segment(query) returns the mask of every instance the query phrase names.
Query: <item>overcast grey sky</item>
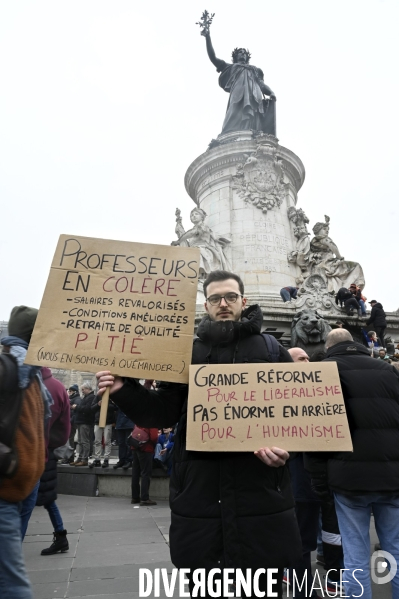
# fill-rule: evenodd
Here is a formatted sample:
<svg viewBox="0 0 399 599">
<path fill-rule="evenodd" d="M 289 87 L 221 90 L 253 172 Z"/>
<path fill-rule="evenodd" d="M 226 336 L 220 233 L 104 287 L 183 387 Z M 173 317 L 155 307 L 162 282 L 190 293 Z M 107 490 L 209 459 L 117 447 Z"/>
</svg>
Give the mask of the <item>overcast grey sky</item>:
<svg viewBox="0 0 399 599">
<path fill-rule="evenodd" d="M 206 56 L 205 41 L 196 25 L 204 8 L 216 13 L 211 32 L 217 56 L 228 61 L 234 46 L 248 47 L 252 54 L 251 62 L 264 70 L 265 81 L 277 95 L 277 133 L 281 144 L 296 153 L 306 166 L 306 179 L 297 203 L 309 216 L 312 225 L 328 214 L 331 218 L 330 234 L 346 259 L 361 262 L 366 276 L 365 294 L 382 302 L 386 310 L 397 310 L 399 303 L 397 290 L 398 212 L 397 176 L 399 127 L 398 40 L 399 3 L 395 0 L 245 0 L 192 0 L 188 2 L 72 0 L 26 1 L 0 3 L 0 126 L 1 270 L 0 319 L 7 319 L 13 304 L 39 306 L 58 237 L 61 233 L 168 244 L 174 239 L 175 207 L 181 207 L 186 228 L 193 203 L 184 190 L 184 173 L 190 164 L 220 132 L 229 96 L 218 85 L 218 75 Z"/>
</svg>

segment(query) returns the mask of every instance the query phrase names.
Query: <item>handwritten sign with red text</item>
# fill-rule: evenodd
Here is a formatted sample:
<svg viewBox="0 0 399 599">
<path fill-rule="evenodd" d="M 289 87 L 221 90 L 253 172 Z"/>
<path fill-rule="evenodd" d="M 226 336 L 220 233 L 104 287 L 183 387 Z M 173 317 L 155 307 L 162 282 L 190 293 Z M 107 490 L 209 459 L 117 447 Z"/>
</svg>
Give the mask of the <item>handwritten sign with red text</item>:
<svg viewBox="0 0 399 599">
<path fill-rule="evenodd" d="M 117 375 L 187 383 L 191 359 L 200 251 L 196 248 L 183 248 L 90 238 L 61 234 L 56 250 L 26 360 L 29 364 L 94 372 L 108 370 Z"/>
<path fill-rule="evenodd" d="M 190 366 L 187 435 L 187 449 L 197 451 L 253 451 L 266 446 L 275 446 L 291 451 L 352 451 L 352 444 L 337 367 L 334 362 L 301 364 L 295 363 L 215 365 L 200 365 Z"/>
</svg>

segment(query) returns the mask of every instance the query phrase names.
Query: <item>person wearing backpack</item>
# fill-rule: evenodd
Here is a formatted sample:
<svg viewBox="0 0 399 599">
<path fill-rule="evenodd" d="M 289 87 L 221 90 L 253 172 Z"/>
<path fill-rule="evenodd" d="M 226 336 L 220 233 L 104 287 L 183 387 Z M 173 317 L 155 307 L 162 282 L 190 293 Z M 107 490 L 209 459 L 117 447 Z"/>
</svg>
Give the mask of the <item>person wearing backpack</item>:
<svg viewBox="0 0 399 599">
<path fill-rule="evenodd" d="M 3 353 L 0 357 L 0 593 L 1 599 L 29 599 L 33 597 L 31 586 L 25 568 L 21 538 L 21 502 L 32 492 L 43 472 L 45 463 L 45 439 L 44 430 L 45 420 L 51 416 L 50 408 L 52 399 L 43 383 L 39 367 L 27 365 L 24 361 L 37 316 L 38 310 L 25 306 L 17 306 L 12 309 L 8 325 L 9 336 L 1 338 Z"/>
<path fill-rule="evenodd" d="M 350 316 L 356 313 L 360 316 L 361 314 L 361 308 L 354 294 L 348 289 L 343 287 L 339 289 L 335 297 L 335 301 L 336 305 L 340 304 L 341 309 L 343 305 L 347 315 Z"/>
<path fill-rule="evenodd" d="M 149 492 L 155 448 L 158 438 L 158 428 L 143 428 L 136 425 L 132 432 L 129 440 L 132 451 L 132 477 L 131 481 L 132 499 L 130 503 L 145 506 L 157 505 L 157 503 L 149 498 Z M 141 487 L 140 484 L 140 476 L 141 478 Z"/>
<path fill-rule="evenodd" d="M 278 568 L 281 582 L 284 568 L 292 566 L 302 558 L 302 548 L 287 464 L 289 453 L 283 449 L 264 447 L 255 452 L 190 452 L 186 448 L 187 408 L 188 385 L 162 382 L 157 391 L 146 389 L 135 380 L 113 377 L 109 371 L 96 373 L 101 394 L 109 386 L 112 399 L 128 417 L 143 427 L 169 427 L 179 422 L 175 438 L 170 487 L 171 524 L 170 533 L 171 560 L 177 568 L 198 569 L 228 568 L 239 569 Z M 193 347 L 192 364 L 227 364 L 292 362 L 291 356 L 273 337 L 260 334 L 264 316 L 258 304 L 247 308 L 243 282 L 238 275 L 225 271 L 212 271 L 203 284 L 206 315 L 199 324 Z M 266 576 L 262 574 L 259 580 L 260 591 L 267 591 Z M 278 587 L 278 596 L 282 597 L 282 582 Z"/>
</svg>

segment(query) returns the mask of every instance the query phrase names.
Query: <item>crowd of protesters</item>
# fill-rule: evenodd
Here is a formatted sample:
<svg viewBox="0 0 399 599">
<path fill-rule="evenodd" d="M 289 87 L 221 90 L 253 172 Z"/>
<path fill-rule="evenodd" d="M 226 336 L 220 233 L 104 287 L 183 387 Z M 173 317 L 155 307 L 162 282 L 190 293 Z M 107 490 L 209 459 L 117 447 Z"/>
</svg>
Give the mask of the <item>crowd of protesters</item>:
<svg viewBox="0 0 399 599">
<path fill-rule="evenodd" d="M 67 391 L 69 396 L 71 432 L 68 443 L 75 453 L 70 457 L 61 461 L 63 465 L 68 464 L 79 467 L 83 466 L 109 468 L 112 445 L 118 446 L 118 461 L 113 465 L 114 469 L 122 468 L 126 470 L 132 467 L 133 457 L 132 452 L 133 448 L 131 435 L 135 425 L 111 400 L 108 404 L 105 427 L 100 427 L 99 423 L 102 400 L 94 392 L 90 383 L 86 382 L 81 385 L 82 398 L 79 393 L 79 388 L 77 384 L 71 385 Z M 173 444 L 173 427 L 164 429 L 157 429 L 157 434 L 154 443 L 154 456 L 155 467 L 170 473 Z M 156 389 L 159 382 L 152 380 L 143 380 L 142 384 L 147 388 Z M 148 454 L 148 447 L 143 449 Z M 90 458 L 94 458 L 92 462 L 88 462 Z M 88 452 L 88 459 L 84 458 Z"/>
<path fill-rule="evenodd" d="M 338 290 L 335 296 L 335 303 L 345 312 L 347 316 L 358 317 L 361 321 L 362 333 L 364 341 L 370 349 L 373 357 L 380 358 L 388 361 L 395 362 L 399 360 L 399 354 L 395 358 L 396 350 L 399 350 L 399 344 L 395 348 L 393 344 L 388 348 L 386 345 L 385 334 L 387 324 L 385 312 L 381 303 L 374 299 L 368 302 L 371 308 L 370 314 L 367 313 L 367 298 L 363 295 L 363 291 L 356 283 L 352 283 L 348 288 L 343 287 Z M 300 295 L 299 287 L 286 286 L 279 291 L 283 302 L 290 302 L 297 299 Z M 345 327 L 345 322 L 338 320 L 335 326 L 340 328 Z"/>
<path fill-rule="evenodd" d="M 30 599 L 32 595 L 21 547 L 33 508 L 38 504 L 47 510 L 54 534 L 52 544 L 41 551 L 43 556 L 69 550 L 67 535 L 57 501 L 57 461 L 75 467 L 109 468 L 114 435 L 118 446 L 118 459 L 112 468 L 131 469 L 131 503 L 146 507 L 157 505 L 149 493 L 153 467 L 171 476 L 172 525 L 170 538 L 172 562 L 178 567 L 210 569 L 215 566 L 240 568 L 277 567 L 281 580 L 292 587 L 294 578 L 307 580 L 301 589 L 295 589 L 295 597 L 318 597 L 312 585 L 310 553 L 317 548 L 317 560 L 327 568 L 325 587 L 329 592 L 344 592 L 348 596 L 360 595 L 351 577 L 342 585 L 340 569 L 355 573 L 363 588 L 362 597 L 370 599 L 369 550 L 370 516 L 373 512 L 381 548 L 399 560 L 399 371 L 389 363 L 396 358 L 385 349 L 386 318 L 381 303 L 371 300 L 371 313 L 365 323 L 364 344 L 356 342 L 342 323 L 328 335 L 325 349 L 309 356 L 301 347 L 287 350 L 273 338 L 265 342 L 260 332 L 263 316 L 257 305 L 246 309 L 242 280 L 232 273 L 217 270 L 208 277 L 204 287 L 207 315 L 199 326 L 193 352 L 194 363 L 227 363 L 258 362 L 291 362 L 334 361 L 338 366 L 354 449 L 353 453 L 288 453 L 283 449 L 265 447 L 254 453 L 217 454 L 187 452 L 185 446 L 187 385 L 118 379 L 107 372 L 98 373 L 98 391 L 88 382 L 66 389 L 52 377 L 50 370 L 23 364 L 38 311 L 21 305 L 13 309 L 9 322 L 9 336 L 2 339 L 3 351 L 0 361 L 0 387 L 3 395 L 0 404 L 0 443 L 9 443 L 10 451 L 0 453 L 0 588 L 2 598 Z M 351 285 L 349 298 L 339 291 L 336 296 L 346 310 L 365 316 L 365 298 Z M 109 386 L 110 397 L 104 426 L 99 426 L 103 392 Z M 399 599 L 399 573 L 392 578 L 392 596 Z M 6 401 L 12 409 L 4 410 Z M 239 531 L 232 526 L 239 522 Z"/>
<path fill-rule="evenodd" d="M 91 468 L 101 467 L 105 469 L 109 467 L 112 448 L 112 438 L 115 433 L 114 445 L 118 447 L 118 459 L 113 468 L 127 470 L 131 468 L 131 488 L 132 494 L 131 503 L 146 506 L 157 504 L 148 496 L 153 468 L 161 469 L 163 473 L 170 476 L 172 465 L 172 460 L 174 441 L 173 428 L 160 429 L 156 428 L 143 428 L 136 425 L 110 400 L 108 404 L 105 427 L 99 425 L 102 398 L 95 394 L 90 383 L 86 382 L 81 385 L 82 398 L 79 394 L 79 387 L 75 384 L 68 389 L 71 415 L 71 431 L 75 429 L 75 435 L 70 437 L 71 449 L 76 447 L 75 454 L 61 461 L 61 464 L 77 467 L 87 466 Z M 153 380 L 145 380 L 141 382 L 146 388 L 157 389 L 157 382 Z M 136 434 L 141 440 L 136 440 Z"/>
</svg>

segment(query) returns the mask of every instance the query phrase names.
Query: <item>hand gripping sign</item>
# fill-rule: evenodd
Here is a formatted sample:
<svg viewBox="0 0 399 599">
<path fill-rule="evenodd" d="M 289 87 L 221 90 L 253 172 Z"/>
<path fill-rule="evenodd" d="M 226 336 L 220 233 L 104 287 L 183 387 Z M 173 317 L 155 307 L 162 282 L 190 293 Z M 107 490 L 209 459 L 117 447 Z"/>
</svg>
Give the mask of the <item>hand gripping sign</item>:
<svg viewBox="0 0 399 599">
<path fill-rule="evenodd" d="M 301 364 L 280 363 L 272 364 L 196 365 L 190 367 L 187 436 L 187 449 L 197 451 L 253 451 L 265 446 L 278 446 L 290 451 L 353 451 L 352 444 L 337 367 L 334 362 Z"/>
<path fill-rule="evenodd" d="M 26 359 L 28 364 L 93 372 L 108 370 L 116 375 L 139 378 L 156 378 L 166 381 L 187 382 L 191 358 L 199 264 L 199 250 L 195 248 L 184 248 L 91 238 L 61 234 L 56 250 Z M 103 398 L 101 415 L 105 417 L 107 400 Z"/>
</svg>

